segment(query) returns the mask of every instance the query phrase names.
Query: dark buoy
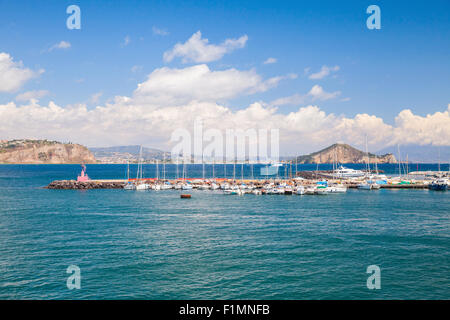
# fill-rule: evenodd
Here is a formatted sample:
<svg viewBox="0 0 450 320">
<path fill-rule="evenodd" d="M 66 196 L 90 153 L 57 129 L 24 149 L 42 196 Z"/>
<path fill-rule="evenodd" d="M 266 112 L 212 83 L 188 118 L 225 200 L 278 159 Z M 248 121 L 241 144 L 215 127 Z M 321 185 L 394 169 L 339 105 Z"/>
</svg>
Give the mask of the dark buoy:
<svg viewBox="0 0 450 320">
<path fill-rule="evenodd" d="M 181 193 L 180 198 L 185 199 L 190 199 L 191 197 L 191 195 L 189 194 L 182 194 Z"/>
</svg>

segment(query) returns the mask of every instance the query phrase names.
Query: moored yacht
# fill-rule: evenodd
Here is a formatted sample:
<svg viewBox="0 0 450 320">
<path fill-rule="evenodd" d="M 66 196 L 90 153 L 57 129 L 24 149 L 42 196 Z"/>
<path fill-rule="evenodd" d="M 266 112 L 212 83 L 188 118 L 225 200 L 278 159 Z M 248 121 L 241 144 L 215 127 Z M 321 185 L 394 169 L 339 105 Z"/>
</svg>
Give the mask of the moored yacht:
<svg viewBox="0 0 450 320">
<path fill-rule="evenodd" d="M 366 174 L 362 171 L 344 167 L 341 165 L 340 167 L 333 171 L 335 177 L 345 178 L 360 177 L 364 176 Z"/>
<path fill-rule="evenodd" d="M 446 191 L 448 188 L 448 180 L 446 179 L 437 179 L 428 185 L 428 187 L 430 190 L 439 191 Z"/>
</svg>

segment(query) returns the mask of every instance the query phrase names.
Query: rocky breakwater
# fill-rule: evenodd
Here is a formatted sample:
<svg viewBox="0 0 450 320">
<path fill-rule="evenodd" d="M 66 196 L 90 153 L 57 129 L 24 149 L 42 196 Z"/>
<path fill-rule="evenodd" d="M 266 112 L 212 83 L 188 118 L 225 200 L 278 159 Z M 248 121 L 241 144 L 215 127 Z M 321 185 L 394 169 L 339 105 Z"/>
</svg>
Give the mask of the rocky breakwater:
<svg viewBox="0 0 450 320">
<path fill-rule="evenodd" d="M 46 188 L 48 189 L 52 189 L 69 190 L 73 189 L 77 190 L 98 189 L 121 189 L 125 186 L 125 182 L 115 181 L 95 181 L 95 180 L 83 182 L 78 181 L 74 180 L 60 180 L 58 181 L 54 181 L 49 184 Z"/>
</svg>

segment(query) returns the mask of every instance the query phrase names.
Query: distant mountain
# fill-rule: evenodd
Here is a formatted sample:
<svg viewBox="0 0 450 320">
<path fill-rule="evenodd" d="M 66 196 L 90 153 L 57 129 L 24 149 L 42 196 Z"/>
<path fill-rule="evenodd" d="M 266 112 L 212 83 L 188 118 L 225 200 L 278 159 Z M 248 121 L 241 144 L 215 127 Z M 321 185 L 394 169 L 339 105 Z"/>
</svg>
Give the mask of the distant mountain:
<svg viewBox="0 0 450 320">
<path fill-rule="evenodd" d="M 123 163 L 129 160 L 131 162 L 137 162 L 139 157 L 140 147 L 139 145 L 133 145 L 129 146 L 120 146 L 97 148 L 90 148 L 94 155 L 100 162 L 107 163 Z M 142 157 L 144 161 L 164 160 L 163 159 L 169 160 L 171 155 L 170 152 L 166 152 L 161 150 L 152 148 L 142 147 Z"/>
<path fill-rule="evenodd" d="M 20 140 L 0 140 L 0 163 L 29 164 L 67 164 L 96 163 L 96 160 L 93 154 L 85 147 L 81 145 L 69 143 L 62 143 L 55 141 L 22 139 Z"/>
<path fill-rule="evenodd" d="M 310 154 L 297 157 L 297 162 L 302 164 L 306 163 L 310 164 L 315 163 L 323 164 L 321 163 L 333 163 L 333 161 L 337 161 L 339 163 L 364 163 L 367 161 L 367 157 L 366 153 L 355 148 L 347 144 L 334 144 L 319 151 Z M 369 152 L 370 163 L 396 163 L 396 158 L 392 154 L 376 155 Z"/>
<path fill-rule="evenodd" d="M 422 145 L 424 146 L 416 145 L 399 145 L 400 153 L 400 157 L 402 161 L 406 161 L 408 155 L 408 162 L 433 163 L 437 163 L 439 160 L 439 153 L 441 163 L 450 163 L 450 146 L 442 146 Z M 397 146 L 391 146 L 380 150 L 379 153 L 393 153 L 398 159 L 398 150 Z"/>
</svg>

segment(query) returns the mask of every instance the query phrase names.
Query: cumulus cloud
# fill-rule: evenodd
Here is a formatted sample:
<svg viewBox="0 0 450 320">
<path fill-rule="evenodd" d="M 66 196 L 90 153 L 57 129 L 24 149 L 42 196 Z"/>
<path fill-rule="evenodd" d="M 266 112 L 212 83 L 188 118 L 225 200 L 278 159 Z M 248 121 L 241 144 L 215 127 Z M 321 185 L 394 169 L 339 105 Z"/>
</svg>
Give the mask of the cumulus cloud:
<svg viewBox="0 0 450 320">
<path fill-rule="evenodd" d="M 326 92 L 322 87 L 318 85 L 314 85 L 308 93 L 303 95 L 299 94 L 295 94 L 290 96 L 284 97 L 279 98 L 271 102 L 270 105 L 274 106 L 291 105 L 298 105 L 316 101 L 323 101 L 333 99 L 339 96 L 341 93 L 340 91 L 330 92 Z"/>
<path fill-rule="evenodd" d="M 322 79 L 328 76 L 332 73 L 337 72 L 340 68 L 339 66 L 329 67 L 325 65 L 323 66 L 322 66 L 321 70 L 316 73 L 313 73 L 309 75 L 309 79 L 316 80 Z M 308 71 L 309 73 L 309 69 L 308 67 Z"/>
<path fill-rule="evenodd" d="M 287 114 L 280 113 L 277 108 L 261 103 L 254 103 L 243 109 L 235 111 L 214 102 L 198 102 L 194 101 L 178 106 L 143 105 L 131 97 L 116 97 L 115 101 L 89 110 L 84 104 L 63 107 L 51 102 L 46 106 L 42 106 L 33 100 L 20 106 L 12 102 L 0 106 L 0 137 L 5 138 L 16 138 L 39 137 L 65 141 L 69 140 L 93 146 L 143 143 L 169 149 L 168 141 L 173 131 L 180 128 L 191 130 L 194 122 L 199 117 L 203 119 L 205 130 L 209 128 L 220 129 L 223 133 L 227 129 L 280 129 L 280 151 L 299 150 L 308 152 L 340 140 L 362 148 L 367 134 L 370 148 L 376 150 L 380 148 L 398 143 L 449 145 L 450 139 L 450 104 L 446 111 L 423 116 L 413 114 L 410 110 L 403 110 L 397 117 L 394 125 L 387 124 L 379 117 L 367 114 L 359 114 L 351 118 L 342 115 L 330 114 L 313 105 L 302 107 Z"/>
<path fill-rule="evenodd" d="M 277 59 L 272 57 L 270 57 L 264 61 L 263 64 L 273 64 L 277 62 Z"/>
<path fill-rule="evenodd" d="M 450 145 L 450 103 L 447 110 L 443 112 L 437 112 L 433 114 L 428 114 L 424 117 L 415 114 L 409 109 L 402 110 L 395 119 L 397 126 L 394 130 L 393 144 L 398 143 L 404 144 L 415 143 L 419 140 L 421 145 L 431 144 L 438 145 Z"/>
<path fill-rule="evenodd" d="M 38 100 L 48 95 L 49 93 L 49 91 L 45 90 L 34 90 L 32 91 L 28 91 L 20 94 L 15 97 L 16 101 L 21 102 L 23 102 L 33 100 Z"/>
<path fill-rule="evenodd" d="M 175 57 L 180 57 L 183 63 L 193 62 L 198 63 L 205 63 L 221 59 L 224 55 L 233 51 L 239 48 L 243 48 L 248 40 L 248 36 L 244 35 L 236 39 L 227 39 L 222 43 L 218 45 L 210 44 L 208 39 L 202 37 L 201 31 L 197 31 L 184 43 L 178 43 L 170 50 L 164 53 L 163 57 L 166 62 L 171 62 Z"/>
<path fill-rule="evenodd" d="M 15 92 L 31 79 L 39 75 L 45 71 L 42 69 L 37 72 L 27 68 L 23 67 L 22 62 L 14 62 L 12 57 L 8 53 L 0 52 L 0 92 Z"/>
<path fill-rule="evenodd" d="M 326 92 L 322 87 L 318 85 L 314 85 L 308 94 L 312 99 L 313 101 L 317 100 L 321 100 L 322 101 L 331 99 L 335 98 L 341 94 L 341 92 L 340 91 L 330 92 Z"/>
<path fill-rule="evenodd" d="M 141 83 L 135 91 L 135 96 L 144 100 L 147 102 L 163 104 L 176 104 L 185 103 L 193 100 L 202 101 L 218 101 L 233 98 L 239 95 L 246 95 L 265 91 L 276 86 L 282 80 L 296 78 L 295 74 L 274 77 L 264 80 L 255 70 L 241 71 L 234 68 L 220 71 L 212 71 L 206 64 L 202 64 L 180 69 L 163 67 L 155 70 L 150 74 L 145 82 Z"/>
<path fill-rule="evenodd" d="M 66 41 L 60 41 L 60 42 L 52 46 L 48 49 L 48 52 L 50 52 L 57 49 L 69 49 L 71 47 L 71 43 Z"/>
<path fill-rule="evenodd" d="M 111 102 L 91 108 L 84 104 L 61 106 L 52 101 L 43 106 L 35 98 L 46 92 L 26 92 L 16 97 L 17 102 L 11 102 L 0 106 L 0 135 L 3 139 L 22 138 L 44 138 L 63 141 L 72 141 L 90 146 L 105 146 L 135 144 L 149 145 L 170 150 L 169 140 L 173 131 L 182 128 L 191 131 L 196 118 L 203 118 L 204 129 L 213 128 L 224 132 L 228 129 L 279 129 L 281 153 L 290 153 L 292 149 L 301 152 L 309 152 L 341 140 L 362 148 L 367 134 L 371 150 L 376 150 L 396 143 L 450 145 L 450 103 L 445 111 L 422 116 L 407 109 L 400 112 L 392 125 L 385 123 L 382 118 L 368 114 L 358 114 L 352 117 L 325 112 L 316 105 L 305 105 L 287 114 L 278 110 L 277 106 L 284 102 L 272 103 L 257 102 L 237 111 L 221 105 L 219 101 L 257 92 L 263 92 L 275 86 L 283 79 L 296 78 L 295 74 L 264 79 L 253 70 L 242 71 L 234 69 L 214 71 L 204 64 L 181 69 L 163 68 L 154 70 L 144 82 L 140 84 L 131 96 L 118 96 Z M 316 84 L 307 93 L 283 98 L 285 103 L 299 101 L 303 104 L 331 99 L 339 96 L 340 92 L 328 92 Z M 7 54 L 7 69 L 0 62 L 0 70 L 20 69 Z M 90 102 L 98 103 L 101 93 L 96 93 Z M 3 71 L 0 75 L 0 85 L 2 81 Z M 0 60 L 5 59 L 4 53 Z"/>
</svg>

